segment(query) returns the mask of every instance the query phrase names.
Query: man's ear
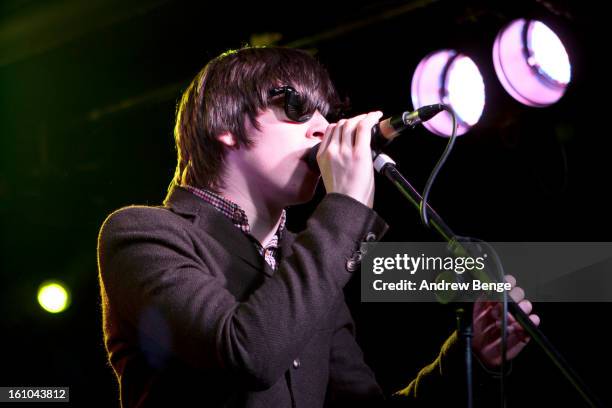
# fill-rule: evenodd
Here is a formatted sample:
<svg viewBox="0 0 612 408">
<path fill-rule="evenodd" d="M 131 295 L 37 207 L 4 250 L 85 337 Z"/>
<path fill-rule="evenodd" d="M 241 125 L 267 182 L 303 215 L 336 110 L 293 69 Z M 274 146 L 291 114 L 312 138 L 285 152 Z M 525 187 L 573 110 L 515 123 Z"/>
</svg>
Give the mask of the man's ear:
<svg viewBox="0 0 612 408">
<path fill-rule="evenodd" d="M 217 140 L 221 142 L 223 144 L 228 147 L 235 147 L 237 143 L 235 136 L 232 133 L 228 132 L 223 132 L 217 136 Z"/>
</svg>

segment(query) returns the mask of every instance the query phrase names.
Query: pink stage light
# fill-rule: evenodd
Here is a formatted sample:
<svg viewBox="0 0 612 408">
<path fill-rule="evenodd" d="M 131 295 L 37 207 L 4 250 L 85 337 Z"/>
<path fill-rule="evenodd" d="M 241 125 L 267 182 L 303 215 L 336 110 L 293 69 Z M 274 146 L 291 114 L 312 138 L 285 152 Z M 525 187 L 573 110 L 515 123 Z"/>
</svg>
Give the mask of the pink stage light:
<svg viewBox="0 0 612 408">
<path fill-rule="evenodd" d="M 571 79 L 571 66 L 567 52 L 559 37 L 547 26 L 541 22 L 534 20 L 518 19 L 513 21 L 500 31 L 496 38 L 493 49 L 493 59 L 496 73 L 500 81 L 508 93 L 519 102 L 531 107 L 545 107 L 557 102 L 564 94 Z"/>
<path fill-rule="evenodd" d="M 454 50 L 440 50 L 427 55 L 418 65 L 412 80 L 411 91 L 413 105 L 415 109 L 425 105 L 441 103 L 451 106 L 457 116 L 457 135 L 464 134 L 479 121 L 485 106 L 485 88 L 483 78 L 475 63 L 468 57 Z M 438 135 L 448 137 L 452 132 L 452 117 L 446 110 L 424 124 L 429 131 Z"/>
</svg>

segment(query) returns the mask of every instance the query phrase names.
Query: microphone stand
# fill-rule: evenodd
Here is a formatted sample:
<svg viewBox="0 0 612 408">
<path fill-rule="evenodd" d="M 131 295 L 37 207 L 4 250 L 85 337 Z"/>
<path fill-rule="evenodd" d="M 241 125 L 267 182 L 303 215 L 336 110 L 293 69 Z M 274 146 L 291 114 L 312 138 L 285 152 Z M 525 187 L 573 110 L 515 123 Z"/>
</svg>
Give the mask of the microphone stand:
<svg viewBox="0 0 612 408">
<path fill-rule="evenodd" d="M 590 407 L 603 407 L 603 405 L 571 367 L 565 359 L 555 347 L 529 318 L 512 298 L 508 297 L 508 310 L 557 367 Z M 376 171 L 389 179 L 409 202 L 418 210 L 422 197 L 417 191 L 403 176 L 396 167 L 396 163 L 388 156 L 382 153 L 377 153 L 373 151 L 374 167 Z M 472 407 L 473 396 L 472 383 L 472 358 L 471 349 L 472 327 L 472 310 L 473 304 L 465 302 L 457 310 L 457 318 L 459 333 L 465 348 L 466 368 L 467 379 L 466 383 L 468 407 Z M 450 229 L 439 215 L 427 204 L 426 210 L 432 227 L 442 238 L 452 246 L 468 252 L 459 241 L 459 237 Z"/>
</svg>

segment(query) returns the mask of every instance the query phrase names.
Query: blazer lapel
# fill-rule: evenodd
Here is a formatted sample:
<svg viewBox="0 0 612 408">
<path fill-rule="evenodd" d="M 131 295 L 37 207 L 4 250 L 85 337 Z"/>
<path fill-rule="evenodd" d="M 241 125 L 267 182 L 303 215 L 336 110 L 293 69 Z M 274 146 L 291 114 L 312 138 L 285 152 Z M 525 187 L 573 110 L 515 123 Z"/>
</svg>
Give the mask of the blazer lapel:
<svg viewBox="0 0 612 408">
<path fill-rule="evenodd" d="M 208 208 L 199 214 L 198 220 L 199 226 L 207 232 L 224 248 L 225 248 L 230 256 L 236 256 L 258 269 L 263 269 L 264 273 L 271 275 L 271 271 L 267 271 L 264 267 L 268 266 L 264 259 L 257 250 L 253 242 L 227 218 L 212 207 L 204 203 Z"/>
<path fill-rule="evenodd" d="M 169 193 L 163 204 L 171 209 L 176 213 L 193 218 L 199 227 L 203 229 L 227 251 L 229 256 L 237 256 L 246 262 L 261 271 L 270 276 L 274 273 L 267 263 L 257 250 L 253 242 L 241 231 L 225 216 L 212 206 L 182 187 L 174 187 Z"/>
</svg>

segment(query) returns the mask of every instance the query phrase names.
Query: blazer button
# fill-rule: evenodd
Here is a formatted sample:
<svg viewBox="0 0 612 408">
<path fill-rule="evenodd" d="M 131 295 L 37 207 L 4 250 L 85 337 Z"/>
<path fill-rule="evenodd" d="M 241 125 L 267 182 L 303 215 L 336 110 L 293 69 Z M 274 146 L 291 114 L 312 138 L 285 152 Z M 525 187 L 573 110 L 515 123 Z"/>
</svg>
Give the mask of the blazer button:
<svg viewBox="0 0 612 408">
<path fill-rule="evenodd" d="M 362 254 L 359 250 L 354 252 L 352 257 L 348 259 L 346 263 L 346 267 L 348 271 L 353 272 L 358 269 L 362 260 Z"/>
<path fill-rule="evenodd" d="M 293 360 L 293 367 L 296 369 L 298 369 L 301 365 L 300 359 L 298 358 L 297 358 Z"/>
</svg>

